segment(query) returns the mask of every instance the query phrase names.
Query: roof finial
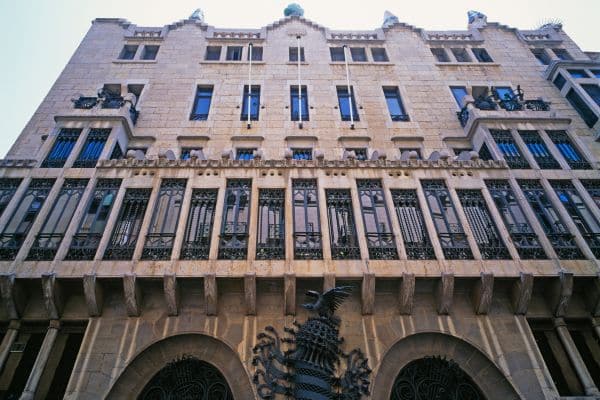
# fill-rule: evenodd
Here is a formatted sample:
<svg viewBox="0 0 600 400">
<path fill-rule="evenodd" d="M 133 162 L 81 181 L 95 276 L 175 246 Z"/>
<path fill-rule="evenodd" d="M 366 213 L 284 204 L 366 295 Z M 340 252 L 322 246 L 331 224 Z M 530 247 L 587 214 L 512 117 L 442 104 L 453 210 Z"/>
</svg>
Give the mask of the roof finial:
<svg viewBox="0 0 600 400">
<path fill-rule="evenodd" d="M 481 28 L 487 25 L 487 16 L 479 11 L 471 10 L 467 12 L 468 16 L 468 21 L 469 27 Z"/>
<path fill-rule="evenodd" d="M 301 17 L 304 15 L 304 11 L 302 7 L 299 4 L 295 3 L 290 3 L 284 10 L 284 16 L 287 17 L 292 16 Z"/>
<path fill-rule="evenodd" d="M 391 13 L 390 11 L 386 10 L 384 13 L 384 21 L 382 25 L 382 27 L 386 27 L 399 23 L 398 17 Z"/>
<path fill-rule="evenodd" d="M 203 11 L 199 8 L 193 12 L 189 18 L 189 19 L 194 20 L 196 20 L 200 22 L 204 22 L 204 15 Z"/>
</svg>

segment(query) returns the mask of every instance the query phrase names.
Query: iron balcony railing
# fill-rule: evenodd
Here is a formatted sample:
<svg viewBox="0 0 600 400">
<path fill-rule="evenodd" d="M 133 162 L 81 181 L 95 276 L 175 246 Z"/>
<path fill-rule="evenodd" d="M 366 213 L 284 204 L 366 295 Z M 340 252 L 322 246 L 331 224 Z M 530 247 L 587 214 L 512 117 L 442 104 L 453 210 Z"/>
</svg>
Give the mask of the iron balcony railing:
<svg viewBox="0 0 600 400">
<path fill-rule="evenodd" d="M 322 237 L 320 232 L 294 232 L 294 259 L 307 259 L 311 260 L 322 259 L 323 256 L 322 251 Z"/>
<path fill-rule="evenodd" d="M 119 109 L 129 103 L 129 113 L 131 121 L 135 125 L 137 122 L 139 116 L 139 112 L 133 104 L 122 96 L 106 95 L 100 95 L 97 97 L 83 96 L 70 100 L 74 103 L 74 108 L 90 110 L 99 105 L 104 109 Z"/>
<path fill-rule="evenodd" d="M 74 235 L 68 252 L 65 259 L 68 260 L 93 260 L 95 256 L 103 234 L 101 233 L 85 233 Z"/>
<path fill-rule="evenodd" d="M 165 233 L 154 233 L 146 235 L 146 241 L 142 253 L 141 260 L 168 260 L 171 255 L 175 238 L 175 234 Z"/>
<path fill-rule="evenodd" d="M 38 234 L 35 241 L 30 250 L 27 257 L 27 260 L 45 261 L 49 261 L 53 260 L 64 237 L 64 234 L 60 233 Z"/>
</svg>

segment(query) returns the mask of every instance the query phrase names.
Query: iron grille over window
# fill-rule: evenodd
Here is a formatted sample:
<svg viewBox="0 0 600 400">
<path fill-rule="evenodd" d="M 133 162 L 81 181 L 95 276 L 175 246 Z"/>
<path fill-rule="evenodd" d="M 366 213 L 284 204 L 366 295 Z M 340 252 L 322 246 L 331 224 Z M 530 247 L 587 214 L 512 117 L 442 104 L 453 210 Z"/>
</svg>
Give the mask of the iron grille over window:
<svg viewBox="0 0 600 400">
<path fill-rule="evenodd" d="M 313 149 L 309 148 L 295 148 L 293 149 L 292 150 L 292 159 L 297 160 L 312 160 Z"/>
<path fill-rule="evenodd" d="M 110 133 L 111 129 L 91 129 L 88 135 L 82 150 L 72 167 L 79 168 L 94 168 L 104 148 L 106 142 Z"/>
<path fill-rule="evenodd" d="M 294 259 L 322 259 L 322 241 L 319 214 L 319 209 L 317 189 L 317 181 L 310 179 L 298 179 L 293 181 L 293 205 L 294 227 Z"/>
<path fill-rule="evenodd" d="M 214 221 L 218 190 L 216 189 L 193 189 L 190 210 L 186 226 L 185 236 L 181 251 L 180 258 L 185 260 L 204 259 L 208 260 Z"/>
<path fill-rule="evenodd" d="M 540 182 L 535 180 L 519 180 L 519 184 L 524 192 L 525 196 L 552 245 L 559 258 L 564 259 L 583 259 L 583 255 L 577 246 L 573 236 L 567 229 L 549 200 Z"/>
<path fill-rule="evenodd" d="M 491 195 L 521 259 L 546 259 L 547 257 L 543 249 L 540 244 L 537 236 L 519 204 L 512 190 L 508 181 L 500 180 L 487 180 L 486 184 Z"/>
<path fill-rule="evenodd" d="M 329 224 L 331 248 L 332 258 L 337 260 L 344 259 L 361 259 L 360 249 L 357 237 L 350 190 L 344 189 L 328 189 L 326 192 L 326 201 Z"/>
<path fill-rule="evenodd" d="M 66 179 L 55 201 L 53 206 L 37 236 L 31 248 L 27 257 L 28 260 L 53 260 L 60 245 L 74 213 L 81 199 L 88 181 L 87 179 Z"/>
<path fill-rule="evenodd" d="M 540 169 L 560 169 L 561 167 L 548 150 L 543 140 L 537 131 L 518 131 L 522 138 L 528 149 L 535 159 Z"/>
<path fill-rule="evenodd" d="M 383 90 L 385 98 L 392 121 L 409 121 L 409 117 L 406 113 L 402 102 L 399 90 L 397 87 L 383 87 Z"/>
<path fill-rule="evenodd" d="M 587 161 L 581 154 L 575 146 L 568 135 L 565 131 L 547 131 L 548 136 L 558 149 L 567 162 L 571 169 L 591 169 L 590 165 Z"/>
<path fill-rule="evenodd" d="M 69 129 L 63 128 L 58 134 L 51 150 L 47 157 L 43 162 L 41 166 L 43 168 L 61 168 L 63 167 L 78 139 L 82 129 Z"/>
<path fill-rule="evenodd" d="M 259 189 L 259 203 L 258 226 L 256 252 L 256 259 L 263 260 L 274 260 L 285 259 L 285 224 L 284 215 L 285 189 Z"/>
<path fill-rule="evenodd" d="M 486 203 L 480 190 L 456 190 L 464 211 L 483 259 L 511 259 L 509 253 L 501 238 L 496 226 L 490 214 Z"/>
<path fill-rule="evenodd" d="M 152 189 L 148 188 L 139 189 L 135 188 L 133 189 L 127 189 L 124 198 L 116 225 L 113 230 L 110 241 L 104 255 L 104 260 L 127 260 L 132 259 Z"/>
<path fill-rule="evenodd" d="M 164 179 L 161 184 L 150 225 L 141 257 L 144 260 L 166 260 L 170 258 L 172 251 L 182 203 L 186 185 L 186 179 Z"/>
<path fill-rule="evenodd" d="M 588 245 L 592 251 L 596 258 L 600 259 L 600 224 L 593 214 L 586 205 L 576 189 L 570 181 L 559 180 L 550 182 L 555 191 L 559 199 Z"/>
<path fill-rule="evenodd" d="M 425 180 L 421 182 L 432 218 L 437 231 L 438 236 L 445 258 L 450 259 L 472 259 L 473 257 L 466 235 L 460 222 L 449 192 L 444 182 L 440 180 Z"/>
<path fill-rule="evenodd" d="M 526 159 L 522 155 L 510 131 L 491 130 L 491 134 L 498 147 L 509 167 L 513 169 L 529 169 L 530 167 Z"/>
<path fill-rule="evenodd" d="M 81 220 L 77 233 L 73 237 L 69 250 L 66 257 L 67 260 L 93 260 L 105 230 L 109 215 L 121 183 L 121 179 L 99 179 L 92 196 L 87 207 L 86 213 Z"/>
<path fill-rule="evenodd" d="M 0 216 L 1 216 L 15 194 L 22 180 L 21 178 L 2 178 L 0 181 Z"/>
<path fill-rule="evenodd" d="M 342 121 L 350 121 L 350 104 L 352 107 L 352 117 L 354 121 L 359 121 L 359 117 L 354 96 L 354 92 L 352 86 L 350 89 L 350 93 L 348 93 L 348 86 L 338 86 L 337 89 L 338 100 L 338 104 L 341 116 Z"/>
<path fill-rule="evenodd" d="M 391 223 L 386 205 L 382 186 L 380 180 L 357 180 L 358 191 L 369 253 L 369 258 L 377 260 L 382 259 L 398 259 L 398 255 L 393 234 L 391 228 Z"/>
<path fill-rule="evenodd" d="M 302 121 L 308 121 L 309 119 L 308 99 L 307 94 L 307 90 L 306 86 L 301 86 L 301 94 L 298 90 L 298 85 L 290 86 L 290 99 L 291 121 L 299 121 L 299 117 L 298 112 L 300 107 L 302 115 Z M 300 96 L 300 102 L 299 99 L 299 94 Z"/>
<path fill-rule="evenodd" d="M 218 259 L 242 260 L 247 258 L 248 238 L 248 227 L 250 216 L 250 200 L 251 180 L 243 179 L 238 180 L 228 180 L 225 195 L 224 208 L 219 247 Z"/>
<path fill-rule="evenodd" d="M 200 85 L 197 89 L 195 98 L 194 105 L 190 118 L 190 120 L 207 120 L 208 118 L 211 102 L 213 91 L 213 87 L 211 86 L 204 87 Z"/>
<path fill-rule="evenodd" d="M 410 189 L 392 190 L 391 192 L 404 244 L 408 259 L 435 259 L 435 254 L 427 230 L 422 212 L 420 207 L 416 190 Z"/>
<path fill-rule="evenodd" d="M 243 92 L 243 101 L 241 113 L 241 121 L 247 121 L 248 117 L 248 112 L 250 112 L 250 119 L 256 122 L 259 118 L 260 100 L 260 86 L 256 85 L 252 85 L 250 92 L 247 84 L 246 86 L 245 84 Z"/>
<path fill-rule="evenodd" d="M 16 256 L 47 197 L 54 183 L 54 179 L 33 179 L 29 185 L 23 196 L 20 200 L 16 209 L 13 213 L 0 236 L 0 260 L 13 260 Z"/>
<path fill-rule="evenodd" d="M 600 208 L 600 180 L 582 180 L 581 182 L 587 191 L 594 201 L 597 207 Z"/>
</svg>

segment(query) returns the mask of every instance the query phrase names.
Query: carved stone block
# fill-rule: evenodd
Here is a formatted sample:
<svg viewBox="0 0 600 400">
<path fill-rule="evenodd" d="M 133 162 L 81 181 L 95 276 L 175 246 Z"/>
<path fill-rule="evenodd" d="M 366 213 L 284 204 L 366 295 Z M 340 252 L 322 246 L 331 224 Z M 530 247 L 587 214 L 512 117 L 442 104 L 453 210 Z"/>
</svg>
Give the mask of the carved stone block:
<svg viewBox="0 0 600 400">
<path fill-rule="evenodd" d="M 59 319 L 62 313 L 64 303 L 63 302 L 62 293 L 60 285 L 57 281 L 55 273 L 44 273 L 41 277 L 44 303 L 48 314 L 49 319 Z"/>
<path fill-rule="evenodd" d="M 473 302 L 476 315 L 477 314 L 488 314 L 492 301 L 493 295 L 494 277 L 492 273 L 484 272 L 476 283 L 473 292 Z"/>
<path fill-rule="evenodd" d="M 218 304 L 216 274 L 206 274 L 204 277 L 204 293 L 206 309 L 206 315 L 211 316 L 216 316 L 218 308 L 217 309 Z"/>
<path fill-rule="evenodd" d="M 252 273 L 252 274 L 249 273 L 244 275 L 244 292 L 246 307 L 246 315 L 256 315 L 256 275 Z"/>
<path fill-rule="evenodd" d="M 27 299 L 20 283 L 15 280 L 15 274 L 2 274 L 0 277 L 0 295 L 1 295 L 3 304 L 5 305 L 7 314 L 9 319 L 19 319 L 25 308 Z"/>
<path fill-rule="evenodd" d="M 165 274 L 163 280 L 163 287 L 166 305 L 167 307 L 167 312 L 169 316 L 178 316 L 179 300 L 179 295 L 177 279 L 175 274 Z"/>
<path fill-rule="evenodd" d="M 452 306 L 453 301 L 454 283 L 454 275 L 451 273 L 442 273 L 441 278 L 438 284 L 437 291 L 437 308 L 438 314 L 443 315 L 449 314 Z"/>
<path fill-rule="evenodd" d="M 565 316 L 569 301 L 573 292 L 573 274 L 570 272 L 561 271 L 558 278 L 551 282 L 547 291 L 548 303 L 555 317 L 563 317 Z"/>
<path fill-rule="evenodd" d="M 103 293 L 102 288 L 100 284 L 96 278 L 96 274 L 87 274 L 83 276 L 83 286 L 86 303 L 88 309 L 88 313 L 90 317 L 96 317 L 101 316 L 102 312 L 103 300 Z"/>
<path fill-rule="evenodd" d="M 335 287 L 336 278 L 334 273 L 324 273 L 323 278 L 323 292 L 325 292 Z"/>
<path fill-rule="evenodd" d="M 532 273 L 521 273 L 519 278 L 514 284 L 512 290 L 511 297 L 513 308 L 515 314 L 523 315 L 527 313 L 529 304 L 531 299 L 533 288 L 534 279 Z"/>
<path fill-rule="evenodd" d="M 402 278 L 400 285 L 399 292 L 399 310 L 400 314 L 409 315 L 412 313 L 413 304 L 414 300 L 415 284 L 416 282 L 414 274 L 410 273 L 403 273 Z"/>
<path fill-rule="evenodd" d="M 373 314 L 374 310 L 375 296 L 375 286 L 376 282 L 375 273 L 364 273 L 363 276 L 361 292 L 362 312 L 363 315 L 369 315 Z"/>
<path fill-rule="evenodd" d="M 128 316 L 132 317 L 136 317 L 140 316 L 141 312 L 142 292 L 139 283 L 136 278 L 136 274 L 123 274 L 123 284 L 125 304 Z"/>
<path fill-rule="evenodd" d="M 295 274 L 290 274 L 286 273 L 284 276 L 284 303 L 285 315 L 295 315 L 296 303 L 296 278 Z"/>
</svg>

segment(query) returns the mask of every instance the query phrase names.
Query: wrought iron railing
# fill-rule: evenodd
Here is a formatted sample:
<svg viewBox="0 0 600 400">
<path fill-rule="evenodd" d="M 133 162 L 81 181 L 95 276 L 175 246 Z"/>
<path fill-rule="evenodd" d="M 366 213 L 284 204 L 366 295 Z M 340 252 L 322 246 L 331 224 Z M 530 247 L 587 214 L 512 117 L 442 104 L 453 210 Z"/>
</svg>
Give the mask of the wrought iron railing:
<svg viewBox="0 0 600 400">
<path fill-rule="evenodd" d="M 320 232 L 294 232 L 294 258 L 297 259 L 310 259 L 308 260 L 322 259 L 322 237 Z"/>
<path fill-rule="evenodd" d="M 74 108 L 79 109 L 84 109 L 88 110 L 92 109 L 98 105 L 104 109 L 120 109 L 128 103 L 130 104 L 129 109 L 129 115 L 131 120 L 134 125 L 136 124 L 139 116 L 139 112 L 133 104 L 122 96 L 105 95 L 97 97 L 83 96 L 70 100 L 74 103 Z"/>
<path fill-rule="evenodd" d="M 20 233 L 5 233 L 0 235 L 0 260 L 14 260 L 22 245 L 25 239 L 26 234 Z"/>
<path fill-rule="evenodd" d="M 520 223 L 518 224 L 509 224 L 507 227 L 512 240 L 521 259 L 546 259 L 547 257 L 539 242 L 537 235 L 533 232 L 528 224 Z"/>
<path fill-rule="evenodd" d="M 473 255 L 465 233 L 461 232 L 452 232 L 448 233 L 439 233 L 438 236 L 445 258 L 450 260 L 459 259 L 473 259 Z"/>
<path fill-rule="evenodd" d="M 264 241 L 257 242 L 256 249 L 256 259 L 262 260 L 283 259 L 285 258 L 285 247 L 284 224 L 268 224 L 268 231 L 267 236 Z"/>
<path fill-rule="evenodd" d="M 590 233 L 586 234 L 582 234 L 591 251 L 597 259 L 600 259 L 600 233 Z"/>
<path fill-rule="evenodd" d="M 60 233 L 51 233 L 47 234 L 38 234 L 34 243 L 30 249 L 26 260 L 49 261 L 53 260 L 56 254 L 64 236 L 64 234 Z"/>
<path fill-rule="evenodd" d="M 366 233 L 367 245 L 369 253 L 369 258 L 375 260 L 389 260 L 398 259 L 398 254 L 395 243 L 393 233 Z"/>
<path fill-rule="evenodd" d="M 65 258 L 67 260 L 93 260 L 95 256 L 102 237 L 102 233 L 85 233 L 74 235 L 68 252 Z"/>
<path fill-rule="evenodd" d="M 175 234 L 161 233 L 150 233 L 146 235 L 146 241 L 142 253 L 141 260 L 168 260 L 171 255 L 175 238 Z"/>
<path fill-rule="evenodd" d="M 547 236 L 551 243 L 553 248 L 560 259 L 584 259 L 583 253 L 581 251 L 576 245 L 574 236 L 569 233 L 546 233 Z"/>
</svg>

